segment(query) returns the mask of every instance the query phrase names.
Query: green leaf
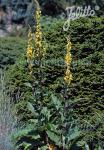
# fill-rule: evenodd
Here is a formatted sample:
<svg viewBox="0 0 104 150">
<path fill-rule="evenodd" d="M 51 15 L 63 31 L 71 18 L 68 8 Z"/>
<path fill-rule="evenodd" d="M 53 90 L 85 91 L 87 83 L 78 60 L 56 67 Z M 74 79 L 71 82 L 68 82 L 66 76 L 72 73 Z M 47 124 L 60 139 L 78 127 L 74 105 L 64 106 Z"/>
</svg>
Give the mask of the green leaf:
<svg viewBox="0 0 104 150">
<path fill-rule="evenodd" d="M 32 144 L 24 142 L 16 146 L 16 150 L 20 149 L 22 145 L 24 148 L 24 150 L 29 150 L 31 145 Z"/>
<path fill-rule="evenodd" d="M 62 112 L 60 112 L 61 117 L 61 121 L 64 122 L 65 118 Z"/>
<path fill-rule="evenodd" d="M 46 115 L 47 117 L 48 122 L 51 116 L 51 114 L 49 110 Z"/>
<path fill-rule="evenodd" d="M 32 144 L 26 143 L 25 142 L 25 146 L 24 150 L 29 150 L 31 145 Z"/>
<path fill-rule="evenodd" d="M 46 131 L 47 134 L 50 139 L 54 142 L 58 144 L 59 142 L 60 144 L 60 136 L 51 131 L 47 130 L 49 131 Z"/>
<path fill-rule="evenodd" d="M 51 114 L 50 110 L 47 109 L 47 107 L 43 107 L 42 111 L 40 112 L 47 118 L 48 122 L 51 116 Z"/>
<path fill-rule="evenodd" d="M 30 122 L 36 124 L 38 124 L 38 119 L 30 119 Z"/>
<path fill-rule="evenodd" d="M 48 111 L 47 108 L 48 107 L 43 107 L 41 113 L 46 115 L 47 111 Z"/>
<path fill-rule="evenodd" d="M 29 102 L 28 101 L 27 106 L 28 108 L 34 116 L 34 117 L 38 116 L 38 113 L 35 112 L 33 105 Z"/>
<path fill-rule="evenodd" d="M 57 132 L 58 130 L 57 131 L 58 125 L 55 125 L 50 123 L 49 122 L 48 127 L 51 131 Z"/>
<path fill-rule="evenodd" d="M 38 149 L 40 150 L 47 150 L 48 148 L 48 146 L 42 146 L 42 147 Z"/>
<path fill-rule="evenodd" d="M 27 105 L 27 106 L 30 111 L 34 114 L 35 111 L 33 106 L 29 101 Z"/>
<path fill-rule="evenodd" d="M 78 140 L 77 145 L 80 147 L 84 146 L 86 142 L 84 141 L 79 141 Z"/>
<path fill-rule="evenodd" d="M 80 132 L 76 126 L 74 129 L 69 130 L 69 132 L 68 137 L 69 141 L 73 140 L 79 136 L 80 136 Z"/>
<path fill-rule="evenodd" d="M 36 140 L 40 138 L 40 135 L 33 135 L 32 134 L 31 139 Z"/>
<path fill-rule="evenodd" d="M 56 99 L 58 98 L 52 94 L 51 98 L 52 96 L 52 101 L 54 104 L 57 110 L 59 110 L 61 108 L 61 104 L 60 100 Z"/>
</svg>

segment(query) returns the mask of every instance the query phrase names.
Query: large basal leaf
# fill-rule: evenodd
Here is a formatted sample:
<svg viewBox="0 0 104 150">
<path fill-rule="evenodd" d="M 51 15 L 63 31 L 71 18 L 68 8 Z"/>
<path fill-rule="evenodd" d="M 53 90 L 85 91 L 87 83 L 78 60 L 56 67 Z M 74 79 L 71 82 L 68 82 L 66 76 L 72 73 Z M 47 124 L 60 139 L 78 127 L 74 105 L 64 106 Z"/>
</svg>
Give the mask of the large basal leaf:
<svg viewBox="0 0 104 150">
<path fill-rule="evenodd" d="M 47 128 L 48 126 L 48 129 L 54 132 L 58 133 L 58 125 L 52 124 L 53 123 L 48 123 Z"/>
<path fill-rule="evenodd" d="M 24 142 L 22 143 L 17 146 L 16 145 L 16 150 L 18 150 L 22 148 L 20 147 L 24 147 L 24 150 L 29 150 L 31 146 L 31 144 L 29 143 Z"/>
<path fill-rule="evenodd" d="M 31 146 L 31 144 L 27 143 L 25 143 L 25 146 L 24 150 L 29 150 Z"/>
<path fill-rule="evenodd" d="M 38 116 L 38 113 L 35 112 L 33 105 L 29 102 L 28 101 L 27 106 L 28 108 L 34 116 L 34 117 Z"/>
<path fill-rule="evenodd" d="M 43 107 L 41 113 L 47 118 L 48 122 L 51 116 L 51 114 L 50 110 L 47 109 L 47 107 Z"/>
<path fill-rule="evenodd" d="M 58 145 L 59 143 L 60 145 L 61 137 L 61 136 L 54 133 L 54 132 L 47 130 L 49 131 L 46 131 L 47 134 L 50 139 Z"/>
<path fill-rule="evenodd" d="M 52 96 L 52 101 L 58 111 L 61 107 L 61 103 L 57 97 L 52 94 L 51 98 Z"/>
<path fill-rule="evenodd" d="M 38 149 L 40 150 L 47 150 L 48 148 L 47 144 L 46 146 L 42 146 L 42 147 Z"/>
<path fill-rule="evenodd" d="M 74 129 L 69 130 L 68 137 L 69 142 L 70 141 L 73 140 L 79 136 L 80 136 L 80 132 L 76 126 Z"/>
<path fill-rule="evenodd" d="M 33 135 L 32 134 L 31 139 L 36 140 L 40 138 L 40 135 Z"/>
</svg>

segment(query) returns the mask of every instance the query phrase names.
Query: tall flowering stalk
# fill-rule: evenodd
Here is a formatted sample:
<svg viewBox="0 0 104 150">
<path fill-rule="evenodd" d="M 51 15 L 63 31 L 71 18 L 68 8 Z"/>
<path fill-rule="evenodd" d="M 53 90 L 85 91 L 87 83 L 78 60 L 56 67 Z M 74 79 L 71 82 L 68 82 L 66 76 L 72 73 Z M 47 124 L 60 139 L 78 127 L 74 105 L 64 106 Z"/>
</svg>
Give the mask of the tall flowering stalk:
<svg viewBox="0 0 104 150">
<path fill-rule="evenodd" d="M 72 78 L 72 74 L 70 70 L 71 62 L 72 61 L 71 52 L 72 42 L 71 44 L 70 38 L 67 38 L 67 42 L 66 49 L 67 52 L 65 58 L 65 63 L 67 67 L 65 74 L 65 75 L 64 79 L 67 84 L 69 85 L 71 83 L 73 76 Z"/>
<path fill-rule="evenodd" d="M 40 61 L 39 65 L 40 63 L 41 65 L 41 58 L 45 55 L 46 51 L 44 44 L 44 41 L 42 41 L 42 36 L 41 25 L 40 21 L 41 17 L 41 12 L 38 2 L 35 0 L 34 0 L 37 6 L 37 9 L 35 13 L 36 25 L 36 30 L 34 34 L 35 39 L 34 43 L 35 41 L 35 47 L 33 47 L 33 38 L 31 30 L 31 28 L 29 29 L 28 38 L 28 43 L 27 52 L 27 56 L 28 64 L 30 65 L 28 65 L 30 73 L 31 74 L 33 70 L 32 71 L 33 63 L 33 59 L 36 57 L 38 57 L 39 62 Z"/>
<path fill-rule="evenodd" d="M 42 75 L 41 68 L 41 59 L 45 56 L 46 50 L 45 46 L 44 45 L 44 41 L 42 41 L 42 36 L 41 25 L 40 21 L 41 17 L 41 11 L 39 5 L 37 5 L 36 16 L 36 25 L 35 40 L 35 47 L 37 51 L 37 57 L 39 57 L 40 61 L 39 65 L 40 63 L 40 75 Z M 47 141 L 48 149 L 49 150 L 55 150 L 55 145 L 53 144 L 49 144 Z M 46 139 L 48 139 L 48 136 L 46 136 Z M 41 83 L 41 78 L 40 80 L 40 85 Z"/>
<path fill-rule="evenodd" d="M 39 7 L 36 11 L 36 26 L 35 39 L 35 46 L 37 50 L 37 54 L 40 54 L 41 53 L 42 45 L 42 37 L 41 26 L 40 22 L 41 12 Z"/>
<path fill-rule="evenodd" d="M 34 72 L 33 71 L 33 64 L 35 61 L 34 62 L 35 58 L 37 60 L 39 65 L 38 68 L 38 80 L 39 82 L 38 87 L 40 91 L 40 95 L 39 99 L 40 97 L 42 101 L 43 97 L 43 93 L 42 84 L 41 86 L 43 76 L 42 67 L 42 58 L 44 58 L 46 52 L 45 43 L 43 40 L 42 36 L 41 25 L 40 21 L 41 17 L 41 12 L 38 1 L 36 0 L 34 0 L 36 4 L 37 8 L 36 12 L 35 13 L 36 25 L 36 29 L 34 35 L 34 39 L 35 37 L 34 42 L 35 46 L 33 47 L 32 45 L 33 39 L 31 31 L 31 29 L 29 29 L 28 38 L 27 56 L 27 61 L 28 59 L 30 73 Z M 53 144 L 49 144 L 51 143 L 47 142 L 48 150 L 55 150 L 55 145 Z M 46 139 L 48 139 L 48 137 L 46 134 Z M 42 105 L 40 106 L 41 108 L 42 110 Z M 35 91 L 33 88 L 33 92 Z M 36 94 L 35 92 L 35 94 L 33 93 L 35 96 Z M 34 75 L 33 73 L 32 75 Z"/>
<path fill-rule="evenodd" d="M 28 40 L 27 53 L 28 67 L 29 67 L 30 75 L 32 72 L 32 64 L 33 56 L 33 52 L 32 39 L 32 34 L 31 29 L 30 27 L 28 34 Z"/>
<path fill-rule="evenodd" d="M 35 17 L 36 19 L 36 25 L 35 38 L 35 45 L 37 56 L 41 58 L 45 55 L 46 50 L 44 44 L 44 42 L 42 38 L 41 24 L 40 22 L 41 16 L 41 11 L 39 5 L 40 4 L 37 4 L 37 8 Z"/>
</svg>

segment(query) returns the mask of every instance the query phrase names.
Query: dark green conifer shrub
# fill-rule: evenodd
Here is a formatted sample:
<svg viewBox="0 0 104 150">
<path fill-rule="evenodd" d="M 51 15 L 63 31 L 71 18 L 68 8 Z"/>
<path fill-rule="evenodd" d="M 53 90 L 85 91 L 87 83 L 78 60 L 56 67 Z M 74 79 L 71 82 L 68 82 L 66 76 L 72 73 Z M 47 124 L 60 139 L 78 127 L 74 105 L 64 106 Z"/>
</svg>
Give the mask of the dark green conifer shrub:
<svg viewBox="0 0 104 150">
<path fill-rule="evenodd" d="M 78 118 L 79 122 L 79 127 L 83 132 L 83 140 L 87 142 L 92 147 L 91 141 L 95 147 L 98 143 L 103 141 L 104 123 L 103 117 L 104 109 L 104 104 L 103 100 L 104 98 L 103 93 L 104 85 L 104 74 L 103 70 L 104 56 L 104 40 L 103 36 L 104 32 L 104 17 L 99 18 L 95 17 L 89 19 L 87 18 L 78 20 L 71 23 L 70 31 L 63 33 L 62 28 L 64 22 L 58 20 L 52 24 L 43 26 L 43 30 L 45 31 L 45 37 L 48 44 L 48 48 L 46 56 L 45 67 L 43 68 L 45 73 L 44 72 L 43 86 L 47 88 L 48 93 L 51 93 L 53 91 L 58 94 L 64 90 L 64 84 L 63 77 L 65 70 L 64 61 L 65 53 L 65 49 L 66 35 L 70 34 L 72 41 L 73 45 L 72 52 L 73 56 L 72 69 L 73 76 L 74 78 L 67 95 L 64 95 L 70 100 L 71 98 L 73 109 L 74 115 Z M 14 99 L 19 90 L 20 96 L 16 105 L 16 109 L 18 113 L 18 116 L 21 121 L 27 121 L 32 115 L 29 111 L 27 114 L 28 108 L 26 111 L 26 99 L 29 100 L 30 99 L 29 95 L 31 94 L 31 89 L 29 94 L 29 88 L 23 84 L 30 80 L 30 84 L 32 81 L 28 78 L 27 71 L 27 66 L 19 63 L 15 65 L 9 71 L 8 84 L 11 89 L 12 86 L 12 94 L 14 95 Z M 68 109 L 70 109 L 70 102 L 68 105 Z M 21 112 L 20 114 L 19 111 L 24 113 L 21 117 Z M 33 72 L 36 74 L 38 72 Z M 23 106 L 24 103 L 24 108 Z"/>
</svg>

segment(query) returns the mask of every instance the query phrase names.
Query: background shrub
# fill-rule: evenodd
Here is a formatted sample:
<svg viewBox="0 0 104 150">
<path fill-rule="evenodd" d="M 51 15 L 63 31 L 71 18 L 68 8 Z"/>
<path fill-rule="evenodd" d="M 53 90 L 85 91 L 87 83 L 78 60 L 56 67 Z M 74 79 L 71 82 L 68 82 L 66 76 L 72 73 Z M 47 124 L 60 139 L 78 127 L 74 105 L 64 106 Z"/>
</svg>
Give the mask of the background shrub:
<svg viewBox="0 0 104 150">
<path fill-rule="evenodd" d="M 44 36 L 47 43 L 47 51 L 45 64 L 44 71 L 45 72 L 43 80 L 43 86 L 50 92 L 54 91 L 56 94 L 61 93 L 64 89 L 64 83 L 63 78 L 65 70 L 64 59 L 66 51 L 65 44 L 66 46 L 66 35 L 70 34 L 73 45 L 72 50 L 73 60 L 72 65 L 73 81 L 71 85 L 67 95 L 65 95 L 68 99 L 73 101 L 72 105 L 74 108 L 74 112 L 75 116 L 80 120 L 79 124 L 79 128 L 83 131 L 84 135 L 84 139 L 92 146 L 90 142 L 94 143 L 98 143 L 98 141 L 103 141 L 103 133 L 104 129 L 102 116 L 104 112 L 103 94 L 104 82 L 104 74 L 103 70 L 104 56 L 104 45 L 103 47 L 104 39 L 103 35 L 104 33 L 104 17 L 99 18 L 95 17 L 91 18 L 84 18 L 77 21 L 72 21 L 70 29 L 68 32 L 63 32 L 62 28 L 65 21 L 57 20 L 50 21 L 53 18 L 49 18 L 48 23 L 42 26 L 44 32 Z M 25 58 L 21 61 L 13 66 L 7 71 L 8 77 L 7 84 L 12 95 L 14 100 L 19 90 L 20 96 L 18 97 L 18 101 L 16 105 L 15 104 L 18 116 L 21 121 L 25 121 L 32 116 L 31 115 L 26 108 L 26 100 L 28 101 L 30 99 L 31 91 L 23 84 L 28 81 L 32 82 L 31 78 L 29 78 Z M 38 73 L 34 71 L 34 75 Z M 23 114 L 19 113 L 23 111 Z M 90 130 L 90 135 L 89 133 Z"/>
<path fill-rule="evenodd" d="M 9 65 L 11 65 L 15 63 L 16 63 L 16 60 L 17 62 L 20 58 L 21 57 L 25 54 L 27 42 L 25 39 L 21 38 L 21 39 L 18 37 L 7 37 L 5 38 L 1 38 L 0 41 L 0 68 L 3 68 Z"/>
</svg>

